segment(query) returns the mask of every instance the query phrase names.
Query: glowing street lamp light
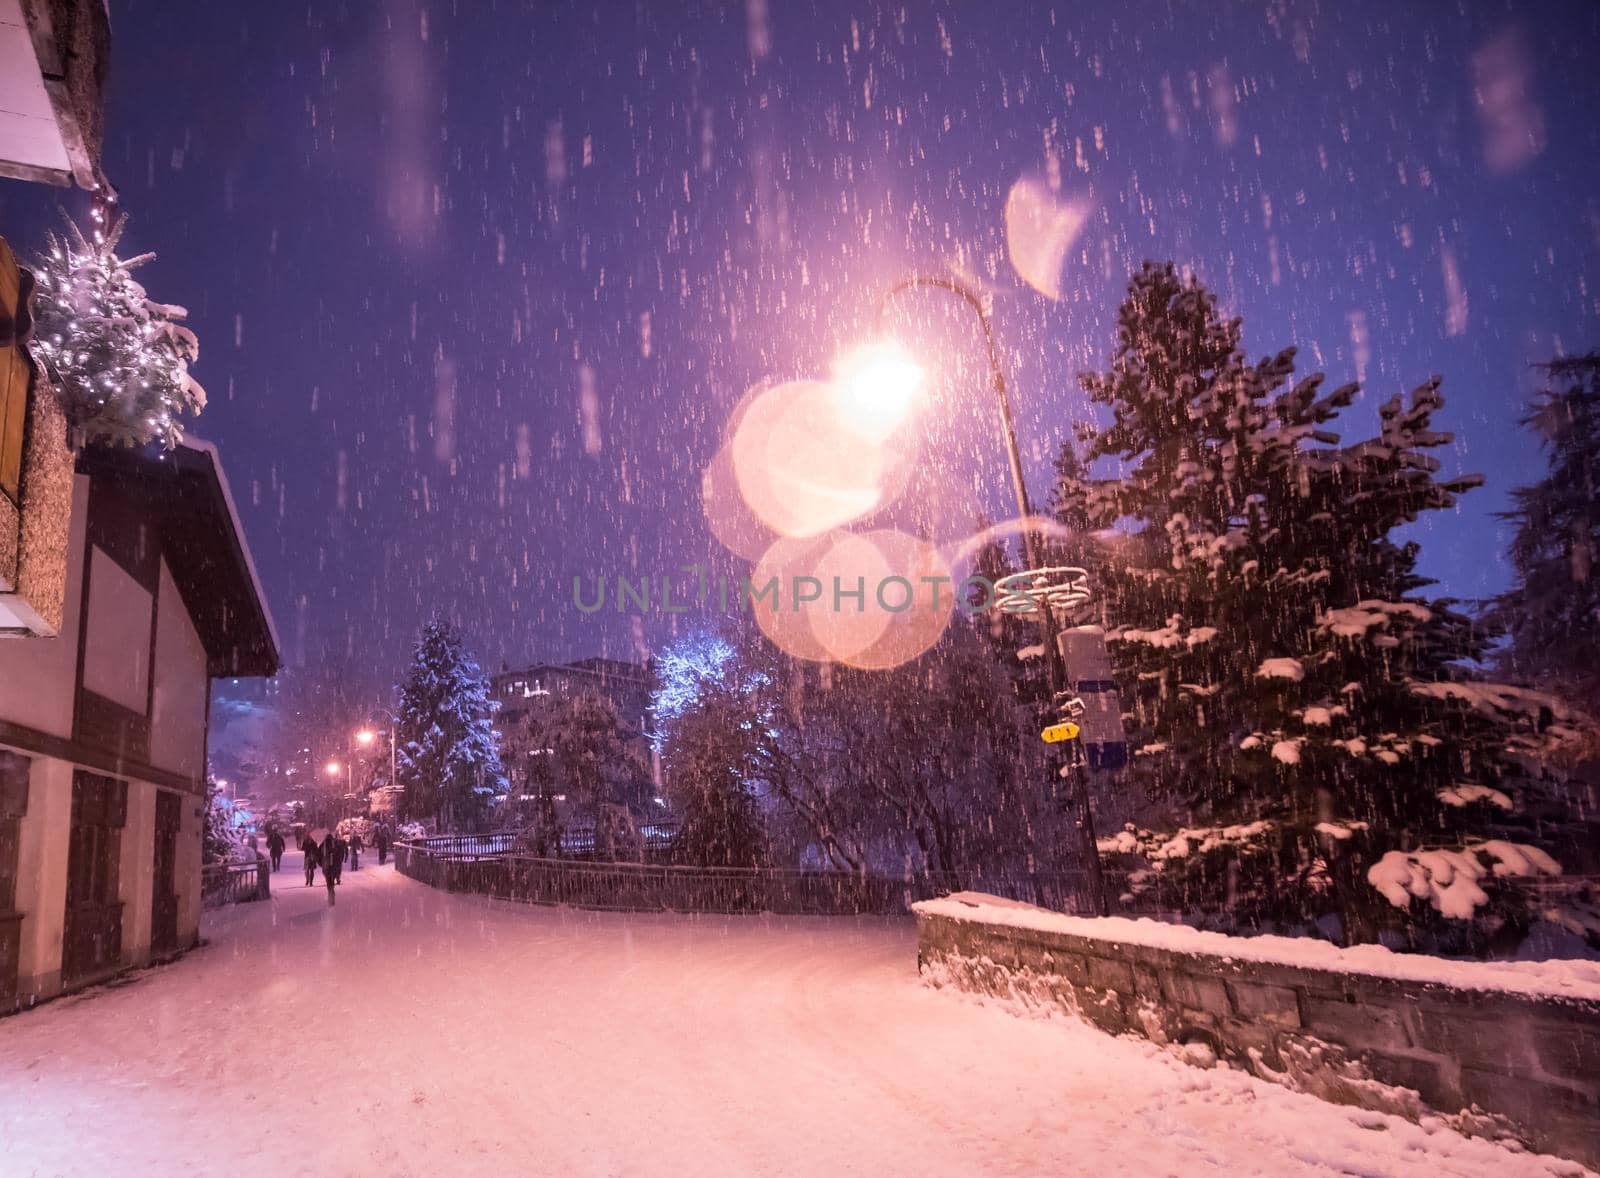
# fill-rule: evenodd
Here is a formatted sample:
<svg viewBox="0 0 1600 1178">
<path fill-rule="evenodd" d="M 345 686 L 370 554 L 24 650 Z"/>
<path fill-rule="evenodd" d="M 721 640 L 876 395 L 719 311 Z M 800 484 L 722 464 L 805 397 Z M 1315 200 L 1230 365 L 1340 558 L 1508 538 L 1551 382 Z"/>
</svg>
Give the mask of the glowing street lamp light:
<svg viewBox="0 0 1600 1178">
<path fill-rule="evenodd" d="M 329 760 L 324 767 L 325 773 L 331 778 L 335 777 L 341 772 L 341 764 L 336 760 Z"/>
<path fill-rule="evenodd" d="M 376 738 L 376 733 L 369 729 L 364 728 L 355 732 L 355 738 L 358 744 L 364 747 L 370 746 Z"/>
<path fill-rule="evenodd" d="M 924 372 L 898 343 L 884 342 L 862 347 L 845 357 L 837 367 L 835 382 L 841 416 L 850 428 L 873 441 L 884 441 L 902 424 L 911 411 L 924 381 Z"/>
</svg>

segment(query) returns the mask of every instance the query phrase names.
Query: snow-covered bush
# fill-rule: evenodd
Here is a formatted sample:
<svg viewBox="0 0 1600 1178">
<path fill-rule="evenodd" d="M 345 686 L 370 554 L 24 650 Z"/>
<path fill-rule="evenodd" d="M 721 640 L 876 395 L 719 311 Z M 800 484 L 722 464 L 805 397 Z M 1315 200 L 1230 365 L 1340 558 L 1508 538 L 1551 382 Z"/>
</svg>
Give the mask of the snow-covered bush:
<svg viewBox="0 0 1600 1178">
<path fill-rule="evenodd" d="M 253 862 L 257 856 L 257 851 L 249 846 L 247 833 L 238 825 L 235 807 L 225 795 L 222 788 L 213 784 L 208 787 L 208 799 L 202 836 L 202 863 Z"/>
<path fill-rule="evenodd" d="M 377 826 L 371 819 L 364 816 L 342 818 L 335 827 L 335 835 L 348 841 L 358 834 L 365 846 L 371 846 Z"/>
<path fill-rule="evenodd" d="M 1541 912 L 1540 893 L 1529 882 L 1561 875 L 1561 865 L 1539 848 L 1499 839 L 1473 840 L 1462 846 L 1408 851 L 1391 850 L 1368 869 L 1367 880 L 1396 909 L 1407 914 L 1412 943 L 1432 951 L 1486 953 L 1496 949 L 1510 950 L 1519 945 Z"/>
<path fill-rule="evenodd" d="M 1562 867 L 1539 848 L 1490 839 L 1458 849 L 1439 849 L 1409 852 L 1389 851 L 1366 873 L 1369 881 L 1395 908 L 1408 909 L 1413 900 L 1422 900 L 1442 915 L 1457 920 L 1472 920 L 1480 907 L 1490 903 L 1486 887 L 1497 877 L 1560 876 Z"/>
</svg>

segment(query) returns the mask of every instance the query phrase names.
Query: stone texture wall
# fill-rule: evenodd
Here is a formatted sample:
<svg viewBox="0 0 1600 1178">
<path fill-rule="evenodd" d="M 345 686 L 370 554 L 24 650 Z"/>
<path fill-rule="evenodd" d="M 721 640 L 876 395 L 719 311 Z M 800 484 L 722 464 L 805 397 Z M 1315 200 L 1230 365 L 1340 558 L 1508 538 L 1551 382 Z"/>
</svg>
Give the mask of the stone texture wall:
<svg viewBox="0 0 1600 1178">
<path fill-rule="evenodd" d="M 26 416 L 17 501 L 0 490 L 0 595 L 9 612 L 22 620 L 28 634 L 53 637 L 63 629 L 75 459 L 69 440 L 69 427 L 56 396 L 41 372 L 32 363 L 15 330 L 30 326 L 26 307 L 6 305 L 9 298 L 22 301 L 23 277 L 4 239 L 0 237 L 0 319 L 15 317 L 10 323 L 0 323 L 0 381 L 10 381 L 14 392 L 19 384 L 26 398 Z"/>
<path fill-rule="evenodd" d="M 1600 1167 L 1600 1002 L 1451 987 L 1360 974 L 1186 952 L 918 912 L 919 969 L 930 982 L 1071 1012 L 1110 1034 L 1135 1034 L 1163 1045 L 1204 1042 L 1220 1057 L 1273 1081 L 1329 1099 L 1418 1119 L 1440 1113 L 1463 1133 L 1516 1136 L 1533 1148 Z"/>
</svg>

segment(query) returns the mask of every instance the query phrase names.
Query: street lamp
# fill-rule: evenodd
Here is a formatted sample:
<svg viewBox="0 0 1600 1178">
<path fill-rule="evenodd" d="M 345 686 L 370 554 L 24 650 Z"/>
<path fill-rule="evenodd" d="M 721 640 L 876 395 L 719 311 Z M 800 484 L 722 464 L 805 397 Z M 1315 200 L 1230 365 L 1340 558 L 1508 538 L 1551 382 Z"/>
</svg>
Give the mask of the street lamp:
<svg viewBox="0 0 1600 1178">
<path fill-rule="evenodd" d="M 397 786 L 396 773 L 396 735 L 398 720 L 394 714 L 384 709 L 376 709 L 369 715 L 385 717 L 389 724 L 390 768 L 389 787 L 392 789 Z M 355 734 L 357 742 L 364 747 L 370 746 L 376 738 L 376 733 L 369 728 L 364 727 Z"/>
<path fill-rule="evenodd" d="M 1007 454 L 1018 511 L 1023 525 L 1022 539 L 1029 572 L 1046 573 L 1039 543 L 1032 526 L 1033 512 L 1025 481 L 1006 384 L 987 310 L 978 296 L 962 282 L 945 275 L 912 276 L 891 288 L 881 297 L 877 311 L 880 329 L 891 300 L 902 293 L 925 289 L 941 290 L 964 301 L 975 313 L 983 334 L 992 386 L 997 400 L 1002 438 Z M 894 345 L 880 344 L 862 354 L 869 357 L 844 375 L 844 384 L 857 404 L 882 404 L 879 413 L 899 418 L 904 414 L 922 373 Z M 1058 743 L 1057 773 L 1071 782 L 1071 800 L 1080 837 L 1080 856 L 1087 872 L 1087 899 L 1093 911 L 1104 916 L 1108 910 L 1082 758 L 1071 741 Z M 1059 633 L 1048 593 L 1033 612 L 1038 613 L 1053 709 L 1065 709 L 1071 698 L 1059 643 Z M 1029 580 L 1026 574 L 1016 581 Z"/>
<path fill-rule="evenodd" d="M 924 380 L 923 370 L 895 343 L 880 343 L 861 348 L 848 356 L 838 365 L 834 387 L 839 391 L 841 416 L 852 430 L 876 442 L 885 441 L 905 419 Z"/>
</svg>

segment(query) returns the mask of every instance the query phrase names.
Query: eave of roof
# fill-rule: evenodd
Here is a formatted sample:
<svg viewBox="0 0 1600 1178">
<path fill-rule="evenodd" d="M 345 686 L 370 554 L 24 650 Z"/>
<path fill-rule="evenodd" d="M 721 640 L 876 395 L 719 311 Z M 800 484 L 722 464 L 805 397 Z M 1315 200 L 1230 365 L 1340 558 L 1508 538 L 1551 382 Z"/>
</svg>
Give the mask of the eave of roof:
<svg viewBox="0 0 1600 1178">
<path fill-rule="evenodd" d="M 215 677 L 270 677 L 281 667 L 280 642 L 216 447 L 191 435 L 171 452 L 90 447 L 79 456 L 79 469 L 93 477 L 137 485 L 160 515 L 169 570 L 189 610 L 208 657 L 208 672 Z"/>
</svg>

